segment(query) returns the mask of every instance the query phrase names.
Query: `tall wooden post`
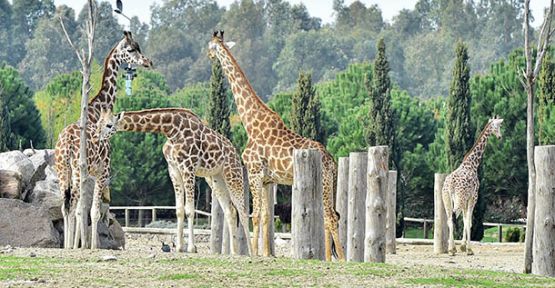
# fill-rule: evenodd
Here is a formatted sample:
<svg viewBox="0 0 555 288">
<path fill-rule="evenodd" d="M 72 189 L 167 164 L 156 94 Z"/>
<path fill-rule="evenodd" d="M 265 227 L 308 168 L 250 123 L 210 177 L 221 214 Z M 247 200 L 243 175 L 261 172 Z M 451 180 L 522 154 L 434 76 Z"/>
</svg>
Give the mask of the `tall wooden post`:
<svg viewBox="0 0 555 288">
<path fill-rule="evenodd" d="M 387 213 L 386 222 L 386 253 L 396 254 L 396 209 L 397 175 L 397 171 L 392 170 L 388 172 L 388 189 L 386 195 L 386 204 Z"/>
<path fill-rule="evenodd" d="M 301 150 L 294 150 L 294 162 L 293 166 L 294 176 L 292 196 L 292 257 L 296 259 L 319 259 L 324 260 L 324 228 L 322 194 L 323 194 L 322 175 L 322 157 L 320 151 L 313 149 L 303 149 Z"/>
<path fill-rule="evenodd" d="M 442 194 L 442 190 L 445 179 L 448 174 L 444 173 L 435 173 L 434 176 L 434 244 L 433 249 L 435 254 L 442 254 L 448 252 L 448 233 L 447 218 L 443 202 Z"/>
<path fill-rule="evenodd" d="M 216 197 L 212 197 L 211 216 L 211 225 L 210 246 L 210 250 L 212 254 L 221 254 L 222 252 L 223 235 L 224 223 L 224 215 L 223 210 L 217 201 Z"/>
<path fill-rule="evenodd" d="M 365 216 L 365 207 L 367 184 L 366 176 L 367 168 L 367 152 L 355 152 L 349 155 L 348 195 L 347 230 L 347 260 L 350 261 L 362 262 L 364 258 Z"/>
<path fill-rule="evenodd" d="M 242 255 L 247 255 L 249 254 L 247 241 L 250 241 L 250 235 L 246 235 L 243 231 L 244 230 L 242 225 L 239 221 L 238 235 L 239 249 L 239 254 Z M 243 167 L 243 176 L 244 182 L 243 187 L 245 204 L 246 210 L 248 215 L 250 215 L 249 202 L 250 195 L 249 190 L 248 179 L 248 175 L 247 171 L 245 167 Z"/>
<path fill-rule="evenodd" d="M 276 201 L 275 199 L 277 188 L 277 184 L 268 184 L 265 188 L 265 195 L 261 195 L 261 197 L 267 197 L 269 205 L 269 213 L 268 217 L 269 227 L 269 231 L 270 247 L 271 255 L 275 255 L 275 226 L 274 217 L 275 213 L 274 210 Z M 258 238 L 259 246 L 259 253 L 263 248 L 263 240 L 262 231 L 263 225 L 260 225 L 259 240 Z M 261 213 L 261 217 L 263 217 L 263 213 Z"/>
<path fill-rule="evenodd" d="M 364 241 L 364 262 L 385 262 L 386 244 L 386 238 L 385 234 L 386 230 L 386 196 L 388 185 L 388 163 L 389 155 L 387 146 L 375 146 L 368 149 L 367 185 L 366 206 L 366 233 Z"/>
<path fill-rule="evenodd" d="M 536 197 L 534 237 L 533 242 L 533 252 L 532 273 L 535 274 L 555 277 L 555 145 L 547 146 L 536 146 L 534 156 L 536 172 Z"/>
<path fill-rule="evenodd" d="M 339 234 L 341 243 L 344 245 L 344 251 L 346 251 L 347 239 L 347 230 L 348 208 L 348 188 L 349 166 L 349 157 L 340 157 L 338 163 L 338 168 L 336 200 L 336 210 L 340 216 L 339 221 Z"/>
</svg>

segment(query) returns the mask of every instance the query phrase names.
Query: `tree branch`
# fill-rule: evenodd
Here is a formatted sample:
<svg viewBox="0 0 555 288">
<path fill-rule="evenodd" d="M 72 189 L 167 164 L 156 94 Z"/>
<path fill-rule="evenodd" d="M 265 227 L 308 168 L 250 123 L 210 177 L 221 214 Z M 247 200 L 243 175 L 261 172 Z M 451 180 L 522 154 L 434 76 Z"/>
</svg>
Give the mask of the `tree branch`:
<svg viewBox="0 0 555 288">
<path fill-rule="evenodd" d="M 83 59 L 84 60 L 79 53 L 79 51 L 74 44 L 71 39 L 65 27 L 62 16 L 60 14 L 59 19 L 60 23 L 65 36 L 71 48 L 73 49 L 77 56 L 80 62 L 83 63 Z"/>
<path fill-rule="evenodd" d="M 551 29 L 553 10 L 554 1 L 552 0 L 550 2 L 550 6 L 549 10 L 544 17 L 544 22 L 540 34 L 540 38 L 538 42 L 538 54 L 535 65 L 533 73 L 534 79 L 538 76 L 542 61 L 547 49 L 547 46 L 549 42 L 550 36 L 553 31 Z"/>
</svg>

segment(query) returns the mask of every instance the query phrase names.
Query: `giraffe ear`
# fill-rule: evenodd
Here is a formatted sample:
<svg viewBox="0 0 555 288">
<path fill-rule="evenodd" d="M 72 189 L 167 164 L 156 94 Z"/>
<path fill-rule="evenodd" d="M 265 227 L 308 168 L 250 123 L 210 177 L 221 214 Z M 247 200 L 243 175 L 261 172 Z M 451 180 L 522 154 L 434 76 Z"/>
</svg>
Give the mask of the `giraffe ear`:
<svg viewBox="0 0 555 288">
<path fill-rule="evenodd" d="M 118 122 L 123 118 L 124 114 L 124 112 L 122 112 L 117 115 L 117 120 Z"/>
<path fill-rule="evenodd" d="M 236 43 L 231 41 L 229 42 L 225 42 L 226 47 L 229 49 L 230 49 L 235 46 Z"/>
</svg>

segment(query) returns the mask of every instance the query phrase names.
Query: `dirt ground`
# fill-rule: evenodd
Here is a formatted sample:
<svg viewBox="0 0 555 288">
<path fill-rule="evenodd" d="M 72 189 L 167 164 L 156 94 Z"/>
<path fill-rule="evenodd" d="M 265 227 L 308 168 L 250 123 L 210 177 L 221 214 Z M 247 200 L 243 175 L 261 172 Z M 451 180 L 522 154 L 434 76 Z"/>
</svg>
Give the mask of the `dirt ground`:
<svg viewBox="0 0 555 288">
<path fill-rule="evenodd" d="M 320 261 L 292 260 L 288 257 L 290 242 L 282 240 L 276 241 L 277 258 L 216 256 L 209 255 L 207 237 L 199 237 L 197 254 L 179 253 L 165 253 L 161 251 L 161 241 L 171 242 L 172 235 L 149 235 L 127 234 L 127 250 L 117 251 L 99 251 L 25 248 L 7 249 L 0 246 L 0 287 L 281 287 L 488 287 L 555 287 L 555 279 L 521 274 L 523 245 L 498 245 L 488 244 L 474 245 L 475 256 L 458 255 L 454 256 L 434 255 L 430 245 L 398 245 L 398 254 L 386 256 L 386 264 L 360 263 L 328 263 Z"/>
</svg>

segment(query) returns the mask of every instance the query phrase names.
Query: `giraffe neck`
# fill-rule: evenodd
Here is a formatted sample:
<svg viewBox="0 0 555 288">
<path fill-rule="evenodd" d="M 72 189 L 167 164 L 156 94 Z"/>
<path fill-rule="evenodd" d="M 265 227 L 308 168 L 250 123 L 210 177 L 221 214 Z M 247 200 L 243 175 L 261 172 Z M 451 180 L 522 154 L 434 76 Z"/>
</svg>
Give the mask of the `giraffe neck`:
<svg viewBox="0 0 555 288">
<path fill-rule="evenodd" d="M 139 132 L 160 133 L 169 138 L 171 138 L 181 131 L 180 125 L 184 124 L 186 120 L 197 123 L 196 127 L 200 127 L 202 122 L 199 117 L 190 111 L 191 110 L 180 108 L 161 108 L 159 109 L 151 109 L 136 111 L 126 111 L 118 122 L 117 127 L 117 131 L 130 131 Z M 186 128 L 190 129 L 196 125 L 192 125 Z"/>
<path fill-rule="evenodd" d="M 281 118 L 264 103 L 256 93 L 235 59 L 227 47 L 226 48 L 221 42 L 218 46 L 216 56 L 221 63 L 222 69 L 230 84 L 239 115 L 249 137 L 252 138 L 262 131 L 256 128 L 264 121 L 268 122 L 270 119 L 268 118 L 269 114 L 277 124 L 285 128 L 285 126 Z"/>
<path fill-rule="evenodd" d="M 488 138 L 492 133 L 488 123 L 471 149 L 465 156 L 461 165 L 477 171 L 478 167 L 479 167 Z"/>
<path fill-rule="evenodd" d="M 89 102 L 88 109 L 88 121 L 91 123 L 96 123 L 100 116 L 101 109 L 112 110 L 116 99 L 116 83 L 119 67 L 121 63 L 117 56 L 116 48 L 113 48 L 107 57 L 104 64 L 104 70 L 102 78 L 102 85 L 99 91 L 93 99 Z"/>
</svg>

